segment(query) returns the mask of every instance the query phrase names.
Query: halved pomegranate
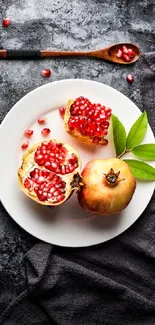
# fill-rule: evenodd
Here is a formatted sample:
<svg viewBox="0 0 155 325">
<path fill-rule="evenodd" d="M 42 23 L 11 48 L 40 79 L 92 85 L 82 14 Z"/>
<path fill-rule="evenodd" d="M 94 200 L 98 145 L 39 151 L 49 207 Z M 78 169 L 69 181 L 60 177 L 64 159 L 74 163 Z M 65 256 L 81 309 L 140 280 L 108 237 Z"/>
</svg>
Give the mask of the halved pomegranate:
<svg viewBox="0 0 155 325">
<path fill-rule="evenodd" d="M 112 113 L 111 109 L 100 104 L 94 104 L 90 102 L 90 100 L 82 96 L 81 96 L 73 100 L 69 100 L 66 106 L 65 117 L 64 116 L 65 124 L 65 128 L 68 133 L 72 136 L 84 142 L 91 144 L 100 144 L 104 145 L 108 143 L 108 139 L 104 139 L 108 132 L 109 122 Z"/>
<path fill-rule="evenodd" d="M 43 205 L 48 205 L 53 206 L 58 205 L 64 202 L 72 193 L 74 189 L 78 189 L 81 183 L 81 178 L 79 173 L 81 166 L 81 162 L 79 157 L 76 151 L 70 146 L 54 139 L 55 140 L 46 141 L 36 144 L 23 155 L 21 168 L 19 168 L 18 173 L 19 184 L 24 193 L 32 199 L 37 202 Z"/>
</svg>

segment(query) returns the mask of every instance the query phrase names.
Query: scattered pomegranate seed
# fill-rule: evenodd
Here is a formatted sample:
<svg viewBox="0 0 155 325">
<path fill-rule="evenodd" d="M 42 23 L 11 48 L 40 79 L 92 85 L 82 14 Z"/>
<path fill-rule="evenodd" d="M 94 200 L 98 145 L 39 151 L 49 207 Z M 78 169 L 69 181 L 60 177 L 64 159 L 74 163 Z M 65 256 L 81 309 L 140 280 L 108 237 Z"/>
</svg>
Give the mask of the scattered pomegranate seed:
<svg viewBox="0 0 155 325">
<path fill-rule="evenodd" d="M 126 46 L 124 45 L 123 44 L 122 49 L 123 54 L 128 54 L 128 50 Z"/>
<path fill-rule="evenodd" d="M 123 52 L 122 59 L 123 57 L 124 61 L 129 62 L 131 59 L 128 54 L 124 54 Z"/>
<path fill-rule="evenodd" d="M 6 18 L 4 18 L 2 22 L 2 26 L 4 27 L 8 27 L 10 24 L 10 18 L 8 17 Z"/>
<path fill-rule="evenodd" d="M 47 120 L 47 118 L 46 117 L 42 117 L 38 119 L 38 123 L 41 124 L 46 124 Z"/>
<path fill-rule="evenodd" d="M 31 137 L 33 135 L 34 131 L 29 129 L 26 129 L 24 133 L 26 135 L 24 136 Z"/>
<path fill-rule="evenodd" d="M 133 78 L 132 74 L 128 74 L 126 78 L 126 79 L 128 82 L 128 83 L 132 84 L 134 81 L 134 76 Z"/>
<path fill-rule="evenodd" d="M 44 77 L 50 77 L 51 75 L 51 70 L 49 69 L 44 69 L 41 71 L 41 75 Z"/>
<path fill-rule="evenodd" d="M 118 49 L 117 54 L 116 52 L 116 57 L 119 58 L 120 58 L 122 57 L 122 53 L 121 49 Z"/>
<path fill-rule="evenodd" d="M 44 128 L 41 132 L 42 135 L 46 137 L 47 136 L 50 134 L 51 130 L 48 128 Z"/>
<path fill-rule="evenodd" d="M 29 141 L 24 142 L 21 146 L 21 147 L 23 150 L 27 149 L 29 145 Z"/>
<path fill-rule="evenodd" d="M 59 110 L 59 112 L 62 118 L 64 118 L 65 112 L 65 107 L 60 107 Z"/>
</svg>

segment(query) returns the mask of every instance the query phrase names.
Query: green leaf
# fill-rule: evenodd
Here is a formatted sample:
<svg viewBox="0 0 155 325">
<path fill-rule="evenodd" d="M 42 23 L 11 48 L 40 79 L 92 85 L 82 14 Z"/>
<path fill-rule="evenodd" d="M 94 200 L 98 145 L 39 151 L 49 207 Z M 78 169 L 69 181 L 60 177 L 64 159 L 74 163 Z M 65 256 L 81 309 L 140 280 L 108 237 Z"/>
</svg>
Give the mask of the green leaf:
<svg viewBox="0 0 155 325">
<path fill-rule="evenodd" d="M 126 146 L 126 133 L 125 129 L 123 125 L 115 115 L 112 115 L 113 134 L 114 141 L 116 153 L 117 157 L 119 155 L 125 150 Z"/>
<path fill-rule="evenodd" d="M 144 160 L 149 160 L 147 161 L 155 160 L 155 144 L 142 144 L 144 145 L 140 145 L 133 149 L 132 152 L 134 155 Z"/>
<path fill-rule="evenodd" d="M 132 149 L 140 144 L 142 140 L 143 139 L 147 129 L 148 120 L 146 111 L 144 111 L 136 121 L 131 128 L 127 137 L 126 144 L 127 151 L 128 149 Z"/>
<path fill-rule="evenodd" d="M 126 160 L 128 159 L 124 160 L 130 167 L 135 178 L 142 180 L 155 180 L 155 168 L 149 165 L 148 164 L 141 161 L 135 160 Z"/>
</svg>

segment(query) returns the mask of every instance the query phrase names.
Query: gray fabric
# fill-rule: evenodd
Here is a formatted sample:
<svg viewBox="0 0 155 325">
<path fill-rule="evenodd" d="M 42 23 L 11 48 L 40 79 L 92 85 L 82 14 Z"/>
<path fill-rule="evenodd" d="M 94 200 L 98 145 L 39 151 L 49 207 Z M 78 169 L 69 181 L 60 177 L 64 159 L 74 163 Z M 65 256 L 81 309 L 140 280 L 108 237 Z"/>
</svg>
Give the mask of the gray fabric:
<svg viewBox="0 0 155 325">
<path fill-rule="evenodd" d="M 0 320 L 0 324 L 7 325 L 22 324 L 20 325 L 33 324 L 81 325 L 116 324 L 129 325 L 144 324 L 151 325 L 155 325 L 155 277 L 154 273 L 155 257 L 155 194 L 144 212 L 134 225 L 124 233 L 116 238 L 106 243 L 89 248 L 77 249 L 67 249 L 58 247 L 43 243 L 36 244 L 25 256 L 27 283 L 27 288 L 5 311 Z M 147 106 L 147 110 L 150 115 L 150 122 L 154 128 L 154 117 L 152 108 L 155 103 L 155 97 L 148 97 L 147 90 L 147 85 L 149 81 L 149 91 L 151 95 L 155 90 L 155 73 L 152 69 L 155 61 L 155 54 L 151 53 L 143 56 L 140 65 L 139 73 L 141 80 L 141 85 L 140 90 L 142 95 L 144 108 Z"/>
</svg>

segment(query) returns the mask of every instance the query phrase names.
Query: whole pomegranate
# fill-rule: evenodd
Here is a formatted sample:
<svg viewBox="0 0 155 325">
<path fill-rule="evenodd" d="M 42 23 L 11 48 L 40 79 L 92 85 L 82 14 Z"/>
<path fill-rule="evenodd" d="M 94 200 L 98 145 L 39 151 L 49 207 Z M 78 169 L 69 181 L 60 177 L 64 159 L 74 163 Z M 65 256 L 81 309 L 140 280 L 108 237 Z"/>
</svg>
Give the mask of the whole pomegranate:
<svg viewBox="0 0 155 325">
<path fill-rule="evenodd" d="M 79 201 L 82 207 L 88 211 L 96 214 L 105 215 L 109 215 L 117 213 L 121 211 L 126 208 L 131 200 L 135 190 L 136 186 L 136 182 L 134 177 L 127 163 L 119 159 L 115 158 L 109 159 L 103 159 L 93 160 L 87 163 L 82 172 L 82 181 L 85 185 L 80 189 L 78 196 Z"/>
<path fill-rule="evenodd" d="M 77 153 L 72 147 L 67 144 L 62 143 L 55 140 L 49 140 L 36 144 L 24 154 L 22 160 L 23 160 L 21 168 L 19 168 L 18 172 L 18 176 L 19 184 L 24 193 L 32 199 L 37 202 L 43 205 L 48 205 L 53 206 L 58 205 L 62 203 L 67 200 L 72 193 L 74 189 L 78 189 L 80 185 L 81 178 L 79 173 L 81 166 L 81 162 Z"/>
<path fill-rule="evenodd" d="M 109 122 L 112 113 L 111 109 L 102 105 L 98 103 L 91 103 L 90 100 L 82 96 L 81 96 L 73 100 L 69 100 L 66 106 L 64 119 L 65 121 L 65 128 L 68 133 L 72 136 L 86 143 L 91 144 L 100 144 L 104 145 L 108 143 L 108 139 L 104 139 L 108 132 Z"/>
</svg>

